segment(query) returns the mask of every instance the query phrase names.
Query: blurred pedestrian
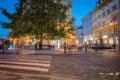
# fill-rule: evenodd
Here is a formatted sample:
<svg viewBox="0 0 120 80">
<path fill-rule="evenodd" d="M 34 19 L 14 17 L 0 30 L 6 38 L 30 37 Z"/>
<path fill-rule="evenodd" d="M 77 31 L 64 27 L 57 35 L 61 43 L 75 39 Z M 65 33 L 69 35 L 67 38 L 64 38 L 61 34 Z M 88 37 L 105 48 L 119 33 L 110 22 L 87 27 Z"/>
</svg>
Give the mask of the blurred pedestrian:
<svg viewBox="0 0 120 80">
<path fill-rule="evenodd" d="M 36 42 L 35 44 L 35 48 L 37 51 L 40 47 L 39 42 Z"/>
<path fill-rule="evenodd" d="M 91 48 L 92 44 L 90 42 L 88 45 L 88 50 L 89 52 L 92 51 Z"/>
<path fill-rule="evenodd" d="M 95 50 L 97 53 L 98 49 L 98 44 L 96 40 L 95 45 Z"/>
<path fill-rule="evenodd" d="M 87 52 L 87 48 L 88 48 L 86 41 L 85 43 L 85 52 Z"/>
</svg>

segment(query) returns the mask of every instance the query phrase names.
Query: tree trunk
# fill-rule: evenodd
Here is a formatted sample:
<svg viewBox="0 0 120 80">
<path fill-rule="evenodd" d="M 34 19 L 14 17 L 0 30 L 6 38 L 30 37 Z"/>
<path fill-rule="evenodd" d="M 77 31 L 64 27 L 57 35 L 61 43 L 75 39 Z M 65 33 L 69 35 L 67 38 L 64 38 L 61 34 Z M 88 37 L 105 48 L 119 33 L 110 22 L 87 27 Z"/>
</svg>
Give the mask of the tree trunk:
<svg viewBox="0 0 120 80">
<path fill-rule="evenodd" d="M 42 42 L 43 38 L 43 34 L 40 34 L 40 41 L 39 46 L 40 44 L 40 49 L 42 49 L 42 44 L 43 40 Z"/>
</svg>

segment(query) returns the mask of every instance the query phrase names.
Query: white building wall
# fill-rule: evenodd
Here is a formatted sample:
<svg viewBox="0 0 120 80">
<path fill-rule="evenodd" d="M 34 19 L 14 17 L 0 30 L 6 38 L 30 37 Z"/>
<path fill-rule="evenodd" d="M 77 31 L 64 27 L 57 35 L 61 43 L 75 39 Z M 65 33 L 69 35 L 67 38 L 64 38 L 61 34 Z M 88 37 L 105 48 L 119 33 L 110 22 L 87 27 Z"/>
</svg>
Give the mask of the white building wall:
<svg viewBox="0 0 120 80">
<path fill-rule="evenodd" d="M 72 15 L 71 11 L 72 13 L 71 8 L 69 8 L 66 13 L 67 17 L 67 20 L 65 21 L 70 21 L 72 19 Z M 67 5 L 71 4 L 71 0 L 61 0 L 61 3 L 65 5 Z"/>
<path fill-rule="evenodd" d="M 77 28 L 74 30 L 74 39 L 76 45 L 77 43 L 77 46 L 83 43 L 83 27 L 81 26 Z"/>
<path fill-rule="evenodd" d="M 83 18 L 82 18 L 83 32 L 83 43 L 88 42 L 86 43 L 90 43 L 92 40 L 92 14 L 90 13 L 87 15 Z"/>
<path fill-rule="evenodd" d="M 93 28 L 93 34 L 94 32 L 93 36 L 96 37 L 96 36 L 100 38 L 103 38 L 104 36 L 108 37 L 115 32 L 114 31 L 114 30 L 109 29 L 107 28 L 111 26 L 110 23 L 112 22 L 115 24 L 113 25 L 118 25 L 117 19 L 119 10 L 120 3 L 119 0 L 111 0 L 111 2 L 110 2 L 105 6 L 99 10 L 98 10 L 95 12 L 93 12 L 92 17 L 93 22 L 92 26 Z M 103 30 L 100 34 L 98 31 L 104 29 L 106 30 L 104 32 Z M 115 19 L 116 17 L 116 21 Z"/>
</svg>

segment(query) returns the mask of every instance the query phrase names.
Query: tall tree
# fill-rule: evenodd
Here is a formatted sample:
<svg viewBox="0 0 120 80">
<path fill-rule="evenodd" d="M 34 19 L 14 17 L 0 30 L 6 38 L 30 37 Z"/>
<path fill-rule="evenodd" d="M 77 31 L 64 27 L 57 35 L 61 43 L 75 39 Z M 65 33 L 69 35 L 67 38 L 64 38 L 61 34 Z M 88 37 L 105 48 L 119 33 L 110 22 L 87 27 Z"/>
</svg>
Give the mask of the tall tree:
<svg viewBox="0 0 120 80">
<path fill-rule="evenodd" d="M 18 2 L 15 6 L 16 10 L 17 11 L 13 14 L 8 13 L 5 9 L 2 9 L 2 13 L 10 19 L 10 22 L 6 23 L 3 23 L 3 26 L 12 30 L 10 34 L 11 36 L 16 37 L 21 36 L 25 36 L 26 34 L 31 35 L 39 36 L 41 40 L 46 38 L 51 39 L 55 37 L 60 38 L 64 38 L 66 37 L 66 33 L 71 33 L 73 27 L 72 24 L 72 20 L 69 20 L 68 22 L 67 17 L 68 15 L 65 13 L 67 12 L 70 7 L 71 9 L 71 3 L 68 3 L 68 5 L 65 5 L 61 3 L 61 0 L 19 0 L 19 4 Z"/>
<path fill-rule="evenodd" d="M 24 1 L 26 0 L 20 0 L 18 1 L 20 2 L 15 4 L 15 8 L 16 12 L 12 14 L 7 11 L 6 9 L 2 9 L 2 13 L 6 16 L 8 17 L 9 21 L 8 23 L 4 23 L 3 21 L 3 27 L 11 30 L 10 34 L 9 35 L 13 37 L 18 37 L 26 35 L 27 31 L 27 28 L 29 27 L 25 27 L 26 25 L 25 26 L 26 16 L 28 17 L 25 13 L 23 16 L 23 13 L 25 9 L 25 7 L 23 7 Z"/>
</svg>

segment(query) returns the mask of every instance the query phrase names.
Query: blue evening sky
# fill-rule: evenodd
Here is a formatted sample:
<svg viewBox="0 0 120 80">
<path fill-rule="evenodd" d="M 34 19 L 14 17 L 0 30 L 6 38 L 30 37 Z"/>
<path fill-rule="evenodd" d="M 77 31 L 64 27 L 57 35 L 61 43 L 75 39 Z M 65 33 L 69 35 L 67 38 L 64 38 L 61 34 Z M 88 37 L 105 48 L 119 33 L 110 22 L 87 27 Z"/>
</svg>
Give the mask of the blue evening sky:
<svg viewBox="0 0 120 80">
<path fill-rule="evenodd" d="M 81 19 L 95 8 L 97 0 L 72 0 L 72 14 L 75 19 L 74 24 L 75 27 L 78 27 L 82 25 L 82 23 Z"/>
<path fill-rule="evenodd" d="M 93 10 L 96 5 L 96 1 L 98 0 L 72 0 L 72 16 L 75 18 L 74 25 L 75 26 L 77 27 L 82 25 L 81 19 L 87 14 L 91 11 Z M 0 7 L 5 8 L 10 12 L 12 13 L 15 12 L 14 9 L 14 4 L 18 1 L 16 0 L 0 0 Z M 0 38 L 2 36 L 6 36 L 8 32 L 7 30 L 2 28 L 1 23 L 2 22 L 6 22 L 9 20 L 7 18 L 0 13 Z"/>
</svg>

